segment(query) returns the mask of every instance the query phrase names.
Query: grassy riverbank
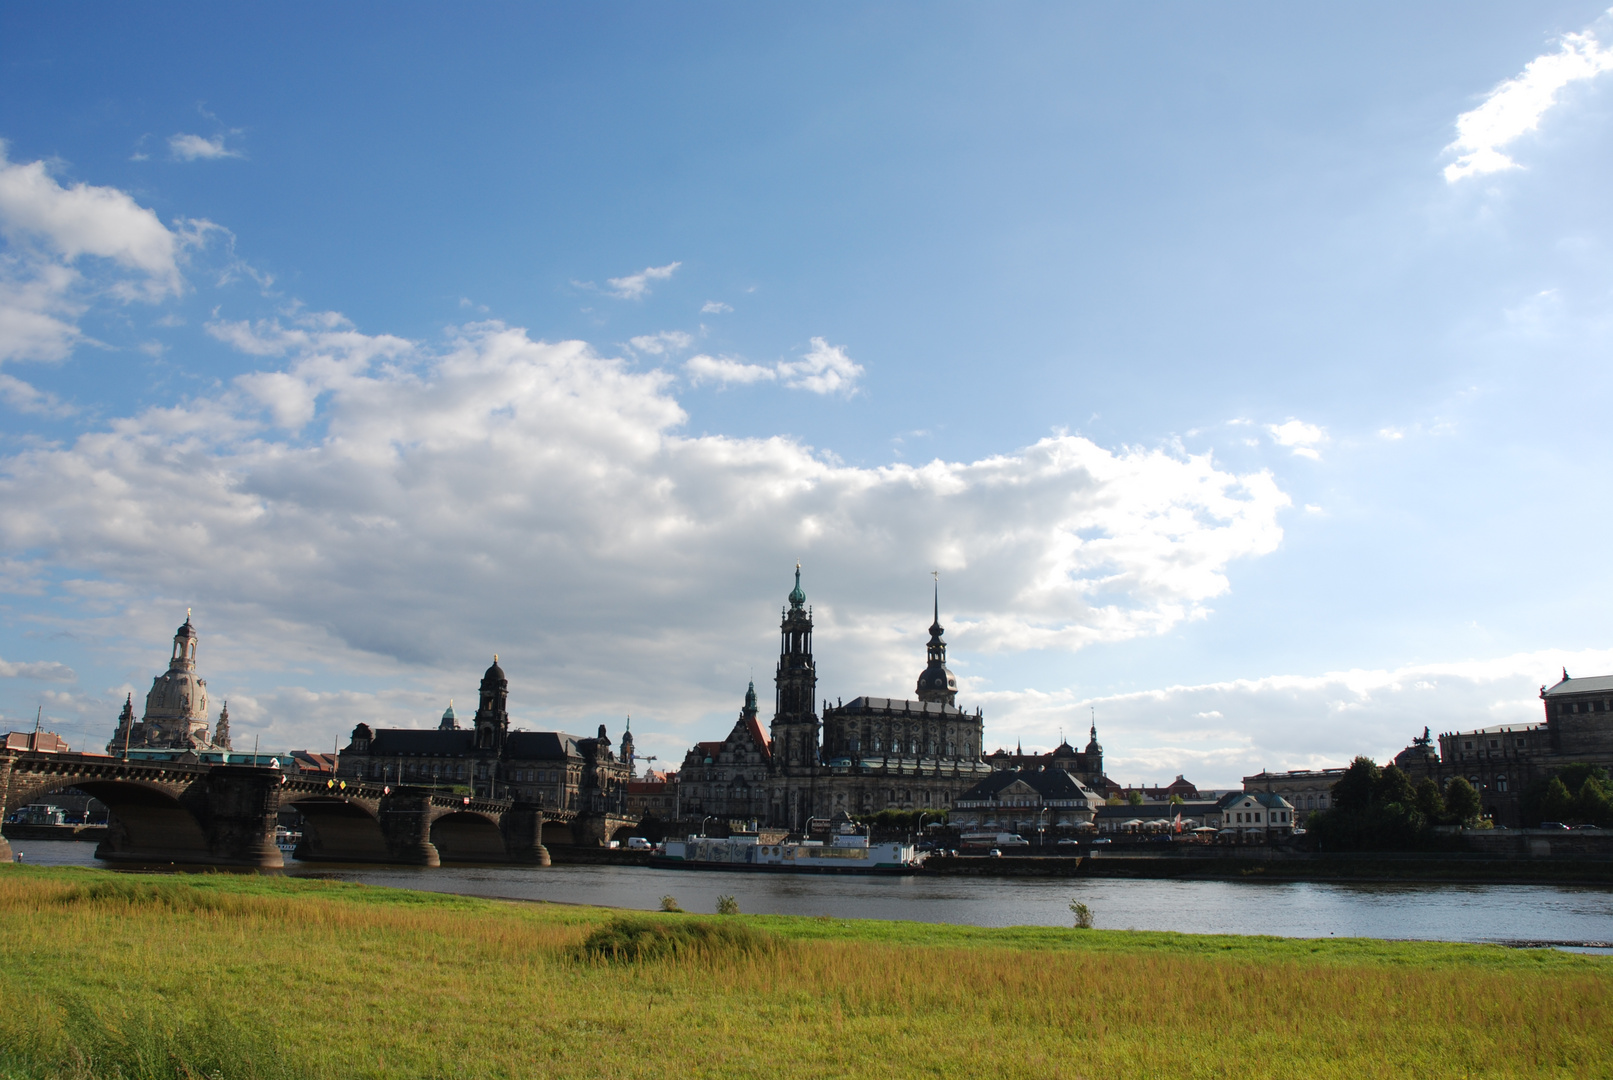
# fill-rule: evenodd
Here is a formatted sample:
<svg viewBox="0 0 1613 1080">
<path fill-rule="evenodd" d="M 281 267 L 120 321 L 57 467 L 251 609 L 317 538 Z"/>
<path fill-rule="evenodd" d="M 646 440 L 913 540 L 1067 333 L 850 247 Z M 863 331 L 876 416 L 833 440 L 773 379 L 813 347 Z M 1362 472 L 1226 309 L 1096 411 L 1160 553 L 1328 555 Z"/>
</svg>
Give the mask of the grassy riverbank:
<svg viewBox="0 0 1613 1080">
<path fill-rule="evenodd" d="M 99 870 L 0 867 L 0 1077 L 505 1077 L 864 1076 L 1148 1078 L 1613 1076 L 1613 961 L 1554 952 L 1361 940 L 1313 941 L 1043 929 L 990 930 L 903 923 L 753 916 L 627 915 L 595 908 L 519 904 L 298 880 L 228 876 L 130 877 Z M 602 959 L 589 943 L 650 947 L 651 959 Z M 721 926 L 721 933 L 683 933 L 696 920 Z"/>
</svg>

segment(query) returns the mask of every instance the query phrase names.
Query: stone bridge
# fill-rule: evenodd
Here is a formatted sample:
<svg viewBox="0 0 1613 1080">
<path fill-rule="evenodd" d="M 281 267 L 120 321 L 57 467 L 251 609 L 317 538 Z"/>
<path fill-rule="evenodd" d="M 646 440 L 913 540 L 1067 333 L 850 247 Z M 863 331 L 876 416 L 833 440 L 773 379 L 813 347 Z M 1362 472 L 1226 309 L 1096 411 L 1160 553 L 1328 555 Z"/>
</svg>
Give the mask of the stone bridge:
<svg viewBox="0 0 1613 1080">
<path fill-rule="evenodd" d="M 604 839 L 626 819 L 580 820 L 570 813 L 518 802 L 445 795 L 426 788 L 385 786 L 353 780 L 316 780 L 287 776 L 276 768 L 126 761 L 93 755 L 0 751 L 0 790 L 3 794 L 3 816 L 67 787 L 82 790 L 108 806 L 113 817 L 108 835 L 96 850 L 96 858 L 118 861 L 279 868 L 284 859 L 275 842 L 275 825 L 281 808 L 296 808 L 303 816 L 303 838 L 295 854 L 298 859 L 438 866 L 443 861 L 496 862 L 546 866 L 551 860 L 542 840 L 546 821 L 552 823 L 567 841 Z M 0 838 L 0 858 L 11 860 L 9 845 Z"/>
</svg>

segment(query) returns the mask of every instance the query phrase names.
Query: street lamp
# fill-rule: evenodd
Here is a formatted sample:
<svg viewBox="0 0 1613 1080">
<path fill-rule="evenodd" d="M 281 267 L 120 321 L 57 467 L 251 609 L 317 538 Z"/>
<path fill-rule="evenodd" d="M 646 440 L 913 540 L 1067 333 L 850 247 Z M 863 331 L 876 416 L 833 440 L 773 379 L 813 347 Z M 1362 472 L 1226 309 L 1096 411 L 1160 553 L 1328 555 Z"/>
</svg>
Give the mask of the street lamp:
<svg viewBox="0 0 1613 1080">
<path fill-rule="evenodd" d="M 1047 807 L 1043 807 L 1039 812 L 1037 816 L 1038 826 L 1038 854 L 1045 852 L 1045 826 L 1042 821 L 1042 816 L 1051 813 L 1051 808 Z"/>
<path fill-rule="evenodd" d="M 705 837 L 706 835 L 706 821 L 713 819 L 716 815 L 705 815 L 702 819 L 700 836 Z"/>
</svg>

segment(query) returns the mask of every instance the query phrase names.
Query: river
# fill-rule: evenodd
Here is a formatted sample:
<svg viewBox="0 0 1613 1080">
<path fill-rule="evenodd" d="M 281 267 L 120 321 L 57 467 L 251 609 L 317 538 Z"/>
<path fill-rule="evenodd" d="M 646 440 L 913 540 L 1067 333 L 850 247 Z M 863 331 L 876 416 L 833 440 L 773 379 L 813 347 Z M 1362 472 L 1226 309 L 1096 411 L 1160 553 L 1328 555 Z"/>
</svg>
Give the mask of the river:
<svg viewBox="0 0 1613 1080">
<path fill-rule="evenodd" d="M 713 912 L 719 895 L 733 895 L 743 912 L 905 920 L 982 926 L 1069 925 L 1071 900 L 1087 903 L 1099 928 L 1308 937 L 1338 936 L 1483 942 L 1607 942 L 1613 939 L 1613 889 L 1538 885 L 1371 884 L 1093 879 L 1042 880 L 944 877 L 838 877 L 603 866 L 402 868 L 313 864 L 288 860 L 287 875 L 478 896 L 641 909 L 658 909 L 662 895 L 673 895 L 686 911 Z M 41 865 L 97 865 L 91 843 L 63 841 L 13 842 L 25 862 Z"/>
</svg>

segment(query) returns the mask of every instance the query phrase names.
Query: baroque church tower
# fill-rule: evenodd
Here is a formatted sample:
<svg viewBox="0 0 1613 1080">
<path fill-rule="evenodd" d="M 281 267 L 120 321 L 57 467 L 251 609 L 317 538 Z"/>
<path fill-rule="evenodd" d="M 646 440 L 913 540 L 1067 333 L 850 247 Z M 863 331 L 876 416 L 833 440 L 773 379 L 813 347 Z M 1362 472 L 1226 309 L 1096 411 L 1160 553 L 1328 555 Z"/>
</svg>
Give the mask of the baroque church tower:
<svg viewBox="0 0 1613 1080">
<path fill-rule="evenodd" d="M 812 620 L 800 582 L 800 567 L 798 563 L 794 586 L 781 622 L 781 652 L 776 675 L 776 703 L 772 731 L 774 752 L 786 766 L 809 766 L 818 764 L 818 719 L 816 715 L 816 675 L 812 649 Z"/>
<path fill-rule="evenodd" d="M 917 701 L 955 706 L 957 685 L 955 677 L 946 666 L 946 644 L 943 637 L 944 629 L 939 622 L 938 579 L 934 595 L 934 616 L 929 631 L 930 636 L 927 646 L 927 666 L 918 679 L 916 690 Z"/>
</svg>

